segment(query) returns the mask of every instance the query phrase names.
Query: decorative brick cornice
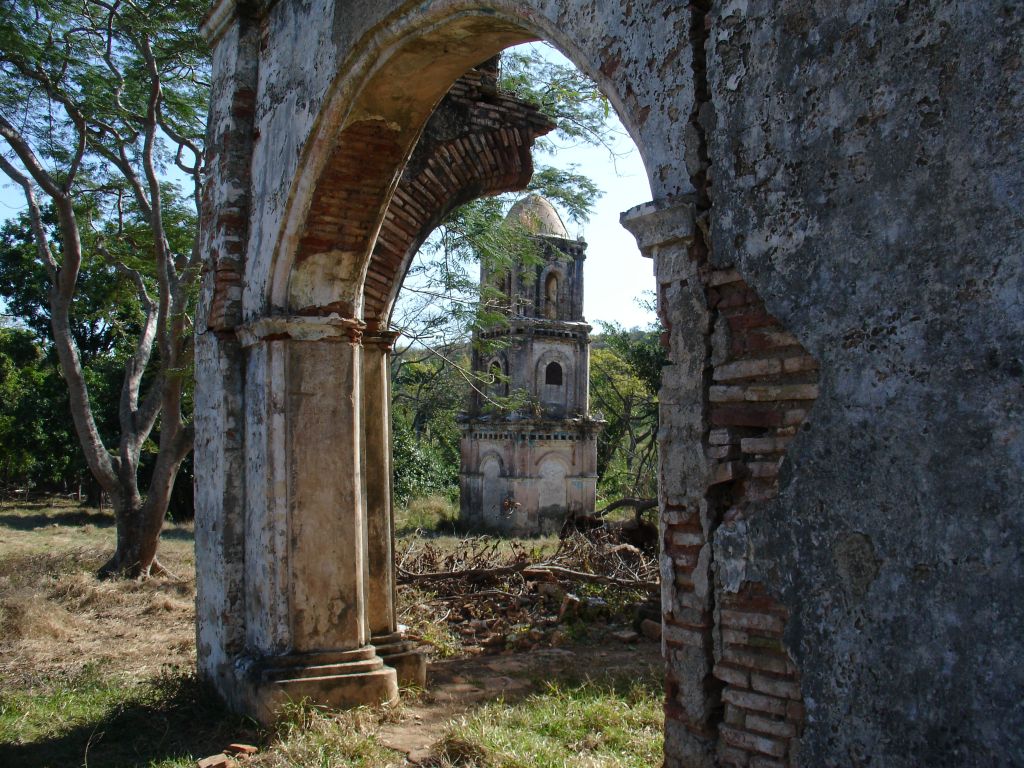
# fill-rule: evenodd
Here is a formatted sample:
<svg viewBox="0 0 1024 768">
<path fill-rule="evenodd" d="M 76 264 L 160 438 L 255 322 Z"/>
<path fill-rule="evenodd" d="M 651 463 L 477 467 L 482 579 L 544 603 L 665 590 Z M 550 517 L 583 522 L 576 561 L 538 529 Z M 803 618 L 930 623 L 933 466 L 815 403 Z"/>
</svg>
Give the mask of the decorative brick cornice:
<svg viewBox="0 0 1024 768">
<path fill-rule="evenodd" d="M 364 347 L 378 347 L 387 352 L 392 351 L 395 343 L 402 333 L 395 331 L 368 330 L 362 335 L 361 342 Z"/>
</svg>

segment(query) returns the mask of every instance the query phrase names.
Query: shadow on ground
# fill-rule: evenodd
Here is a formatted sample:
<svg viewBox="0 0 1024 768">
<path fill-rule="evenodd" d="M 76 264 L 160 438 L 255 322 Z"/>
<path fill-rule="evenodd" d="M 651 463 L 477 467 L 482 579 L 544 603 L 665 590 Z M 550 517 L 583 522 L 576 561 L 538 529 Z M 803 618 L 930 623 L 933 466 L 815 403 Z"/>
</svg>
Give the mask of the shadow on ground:
<svg viewBox="0 0 1024 768">
<path fill-rule="evenodd" d="M 74 527 L 88 525 L 102 528 L 112 527 L 116 524 L 113 515 L 106 512 L 93 512 L 85 510 L 75 510 L 26 515 L 12 512 L 0 512 L 0 526 L 16 530 L 31 531 L 56 526 Z"/>
<path fill-rule="evenodd" d="M 196 759 L 220 752 L 231 742 L 256 740 L 257 735 L 252 724 L 227 712 L 211 689 L 190 676 L 161 678 L 141 686 L 135 695 L 129 696 L 98 719 L 74 725 L 58 735 L 40 738 L 24 744 L 0 744 L 0 765 L 49 767 L 84 766 L 91 768 L 131 768 L 175 759 L 191 765 Z"/>
<path fill-rule="evenodd" d="M 22 531 L 33 531 L 56 527 L 66 527 L 70 528 L 91 525 L 97 528 L 111 528 L 115 526 L 115 518 L 111 512 L 90 511 L 85 509 L 64 511 L 54 511 L 50 508 L 42 508 L 51 510 L 41 514 L 24 514 L 20 512 L 0 512 L 0 527 Z M 169 525 L 161 533 L 161 539 L 169 540 L 192 541 L 194 537 L 192 529 L 173 527 Z M 22 505 L 19 509 L 29 508 Z"/>
</svg>

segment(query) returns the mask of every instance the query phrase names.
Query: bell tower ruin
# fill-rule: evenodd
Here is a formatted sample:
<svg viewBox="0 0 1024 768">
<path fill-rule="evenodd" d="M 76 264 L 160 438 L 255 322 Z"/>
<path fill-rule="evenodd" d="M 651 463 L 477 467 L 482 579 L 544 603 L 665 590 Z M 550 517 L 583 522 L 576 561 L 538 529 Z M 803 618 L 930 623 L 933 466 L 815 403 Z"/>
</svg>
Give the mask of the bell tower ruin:
<svg viewBox="0 0 1024 768">
<path fill-rule="evenodd" d="M 474 335 L 472 369 L 491 385 L 473 393 L 462 423 L 460 482 L 460 519 L 466 527 L 522 535 L 557 532 L 568 514 L 591 514 L 595 507 L 597 472 L 597 436 L 602 423 L 589 414 L 589 335 L 591 328 L 583 318 L 583 271 L 586 242 L 571 239 L 554 207 L 545 198 L 531 193 L 511 208 L 504 225 L 524 230 L 537 247 L 536 264 L 518 263 L 506 270 L 481 269 L 481 285 L 499 289 L 505 297 L 504 322 Z M 514 410 L 502 409 L 501 397 L 524 393 L 527 402 Z"/>
</svg>

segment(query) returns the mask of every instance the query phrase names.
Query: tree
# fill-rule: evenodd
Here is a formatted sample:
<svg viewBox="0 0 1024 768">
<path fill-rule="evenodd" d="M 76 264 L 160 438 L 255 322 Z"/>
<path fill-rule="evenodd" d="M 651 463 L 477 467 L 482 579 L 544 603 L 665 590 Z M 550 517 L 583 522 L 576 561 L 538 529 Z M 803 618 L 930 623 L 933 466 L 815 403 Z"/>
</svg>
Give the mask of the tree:
<svg viewBox="0 0 1024 768">
<path fill-rule="evenodd" d="M 590 395 L 592 408 L 602 413 L 607 424 L 598 438 L 598 469 L 602 491 L 609 496 L 643 498 L 656 496 L 657 487 L 656 473 L 658 417 L 659 406 L 657 397 L 665 354 L 660 343 L 660 328 L 626 330 L 615 324 L 601 323 L 603 333 L 594 340 L 591 357 Z"/>
<path fill-rule="evenodd" d="M 204 0 L 165 3 L 152 0 L 29 0 L 0 9 L 0 169 L 23 190 L 37 269 L 42 271 L 45 299 L 26 311 L 26 322 L 48 321 L 50 338 L 67 388 L 72 419 L 88 468 L 109 496 L 116 516 L 117 548 L 100 573 L 143 576 L 160 569 L 156 556 L 159 535 L 178 470 L 193 445 L 186 393 L 191 351 L 189 319 L 194 305 L 199 265 L 194 211 L 200 188 L 202 147 L 207 91 L 205 49 L 196 31 L 207 4 Z M 98 423 L 87 370 L 86 340 L 115 331 L 132 334 L 123 361 L 115 433 L 105 437 Z M 115 325 L 108 317 L 91 324 L 82 318 L 91 298 L 81 285 L 91 269 L 103 264 L 110 285 L 133 290 L 128 312 L 136 317 Z M 172 165 L 188 183 L 187 206 L 161 177 Z M 153 445 L 154 459 L 146 494 L 139 489 L 140 460 L 145 446 Z"/>
</svg>

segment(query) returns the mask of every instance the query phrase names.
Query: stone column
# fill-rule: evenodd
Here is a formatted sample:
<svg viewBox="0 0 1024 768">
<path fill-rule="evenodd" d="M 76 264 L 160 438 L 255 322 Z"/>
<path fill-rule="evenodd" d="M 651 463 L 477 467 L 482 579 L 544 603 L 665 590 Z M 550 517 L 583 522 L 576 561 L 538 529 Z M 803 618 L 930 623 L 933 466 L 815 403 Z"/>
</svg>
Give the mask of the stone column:
<svg viewBox="0 0 1024 768">
<path fill-rule="evenodd" d="M 363 334 L 363 451 L 368 543 L 367 550 L 368 579 L 367 584 L 367 611 L 372 644 L 386 664 L 396 669 L 400 684 L 424 687 L 426 683 L 426 656 L 415 642 L 406 641 L 397 623 L 397 602 L 394 557 L 394 518 L 392 500 L 392 470 L 390 404 L 390 363 L 392 346 L 399 334 L 394 332 L 375 332 Z"/>
<path fill-rule="evenodd" d="M 674 756 L 665 766 L 709 767 L 713 765 L 717 725 L 715 721 L 721 686 L 713 676 L 712 534 L 717 521 L 707 499 L 710 479 L 706 449 L 708 430 L 708 388 L 710 315 L 705 292 L 702 255 L 692 253 L 695 223 L 693 202 L 688 197 L 646 203 L 622 214 L 620 223 L 634 235 L 643 254 L 654 259 L 659 315 L 669 337 L 669 361 L 663 370 L 660 396 L 659 465 L 659 518 L 663 632 L 662 649 L 668 668 L 666 704 L 666 754 Z"/>
<path fill-rule="evenodd" d="M 246 465 L 258 474 L 247 479 L 246 551 L 245 555 L 247 656 L 244 678 L 250 687 L 250 711 L 266 722 L 284 701 L 307 698 L 317 704 L 345 707 L 396 700 L 397 682 L 395 670 L 384 666 L 370 641 L 367 572 L 367 533 L 362 464 L 362 374 L 361 322 L 334 316 L 328 318 L 268 317 L 240 329 L 239 336 L 248 352 L 246 379 Z"/>
<path fill-rule="evenodd" d="M 241 321 L 241 278 L 248 242 L 252 156 L 260 37 L 260 25 L 255 4 L 247 4 L 243 10 L 225 0 L 210 10 L 201 30 L 211 49 L 212 93 L 206 139 L 206 177 L 200 209 L 203 264 L 199 304 L 195 316 L 195 425 L 194 458 L 195 474 L 196 638 L 198 671 L 236 710 L 246 706 L 239 698 L 235 661 L 245 652 L 244 537 L 246 472 L 244 448 L 244 352 L 233 331 Z"/>
</svg>

